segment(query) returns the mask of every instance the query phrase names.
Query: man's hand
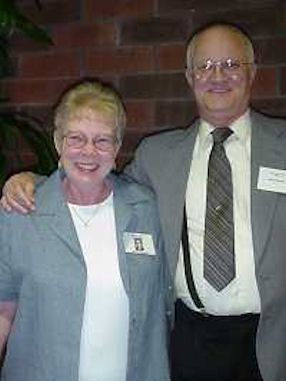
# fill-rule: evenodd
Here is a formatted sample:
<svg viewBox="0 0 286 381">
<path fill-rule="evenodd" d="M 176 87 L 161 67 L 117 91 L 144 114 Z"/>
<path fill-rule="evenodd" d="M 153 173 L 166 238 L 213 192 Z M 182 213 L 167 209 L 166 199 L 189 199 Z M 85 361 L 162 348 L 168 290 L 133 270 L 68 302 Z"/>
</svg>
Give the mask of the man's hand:
<svg viewBox="0 0 286 381">
<path fill-rule="evenodd" d="M 29 213 L 30 211 L 35 210 L 34 197 L 35 186 L 37 182 L 37 176 L 31 172 L 22 172 L 11 177 L 4 185 L 2 192 L 2 197 L 0 200 L 0 204 L 5 210 L 9 212 L 13 211 L 13 210 L 23 214 Z"/>
</svg>

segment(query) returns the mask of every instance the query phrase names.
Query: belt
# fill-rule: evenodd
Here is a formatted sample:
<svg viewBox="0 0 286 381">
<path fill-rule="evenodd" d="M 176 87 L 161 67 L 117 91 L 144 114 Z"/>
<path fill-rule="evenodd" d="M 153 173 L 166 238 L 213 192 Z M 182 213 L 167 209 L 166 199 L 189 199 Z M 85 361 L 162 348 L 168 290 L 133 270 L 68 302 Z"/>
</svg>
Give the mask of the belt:
<svg viewBox="0 0 286 381">
<path fill-rule="evenodd" d="M 184 303 L 179 299 L 177 299 L 175 307 L 175 313 L 176 319 L 191 320 L 192 322 L 199 321 L 197 322 L 205 321 L 206 323 L 223 324 L 223 325 L 228 324 L 241 324 L 245 323 L 245 324 L 249 323 L 250 324 L 257 323 L 261 314 L 253 313 L 249 313 L 237 315 L 214 315 L 203 312 L 203 313 L 192 310 Z"/>
</svg>

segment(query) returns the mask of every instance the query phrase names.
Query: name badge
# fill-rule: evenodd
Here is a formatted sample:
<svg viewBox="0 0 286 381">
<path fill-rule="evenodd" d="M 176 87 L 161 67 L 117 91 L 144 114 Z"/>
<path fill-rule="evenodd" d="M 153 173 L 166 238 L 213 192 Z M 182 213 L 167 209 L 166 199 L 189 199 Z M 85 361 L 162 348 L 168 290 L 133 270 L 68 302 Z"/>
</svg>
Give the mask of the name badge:
<svg viewBox="0 0 286 381">
<path fill-rule="evenodd" d="M 265 167 L 260 167 L 259 172 L 257 187 L 258 189 L 272 192 L 285 193 L 286 193 L 286 171 L 284 170 L 277 169 Z"/>
<path fill-rule="evenodd" d="M 153 255 L 151 256 L 156 255 L 152 236 L 151 234 L 141 233 L 125 232 L 123 235 L 123 240 L 126 254 L 127 253 L 138 254 Z"/>
</svg>

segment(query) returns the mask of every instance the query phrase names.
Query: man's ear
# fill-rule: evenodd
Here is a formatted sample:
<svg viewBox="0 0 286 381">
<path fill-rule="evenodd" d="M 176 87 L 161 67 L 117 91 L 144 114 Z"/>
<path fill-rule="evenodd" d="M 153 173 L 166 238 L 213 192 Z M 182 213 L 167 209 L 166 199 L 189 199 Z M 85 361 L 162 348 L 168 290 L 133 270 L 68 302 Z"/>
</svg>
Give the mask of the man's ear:
<svg viewBox="0 0 286 381">
<path fill-rule="evenodd" d="M 255 64 L 253 64 L 250 70 L 250 77 L 251 83 L 253 83 L 255 79 L 257 72 L 257 65 Z"/>
<path fill-rule="evenodd" d="M 116 150 L 116 156 L 117 156 L 122 145 L 122 141 L 121 141 L 117 143 Z"/>
<path fill-rule="evenodd" d="M 188 83 L 191 88 L 193 88 L 193 79 L 192 75 L 191 70 L 190 68 L 186 68 L 185 71 L 185 76 Z"/>
</svg>

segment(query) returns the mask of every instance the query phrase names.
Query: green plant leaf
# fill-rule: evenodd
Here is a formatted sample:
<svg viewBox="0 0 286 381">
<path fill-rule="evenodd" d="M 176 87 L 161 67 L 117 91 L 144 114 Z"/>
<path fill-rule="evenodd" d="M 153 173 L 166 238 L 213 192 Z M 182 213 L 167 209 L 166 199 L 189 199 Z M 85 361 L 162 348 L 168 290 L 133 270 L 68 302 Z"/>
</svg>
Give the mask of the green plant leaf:
<svg viewBox="0 0 286 381">
<path fill-rule="evenodd" d="M 0 35 L 5 37 L 10 35 L 14 30 L 16 21 L 15 19 L 15 15 L 17 12 L 15 5 L 13 0 L 9 1 L 5 0 L 1 1 L 0 2 Z"/>
<path fill-rule="evenodd" d="M 41 28 L 34 23 L 21 13 L 16 6 L 14 0 L 0 0 L 0 36 L 5 38 L 9 38 L 15 31 L 17 29 L 23 32 L 28 37 L 41 43 L 47 44 L 51 44 L 53 43 L 51 39 L 47 33 Z M 39 1 L 34 1 L 39 8 L 41 5 Z"/>
<path fill-rule="evenodd" d="M 9 48 L 9 38 L 18 30 L 28 37 L 42 44 L 50 45 L 54 43 L 46 31 L 30 20 L 19 11 L 15 3 L 15 0 L 0 0 L 0 79 L 13 74 L 12 65 Z M 41 10 L 41 4 L 39 0 L 34 0 L 37 7 Z M 1 95 L 0 102 L 5 98 Z"/>
<path fill-rule="evenodd" d="M 16 18 L 15 20 L 15 24 L 16 28 L 20 30 L 28 37 L 40 43 L 52 45 L 53 43 L 52 39 L 49 36 L 44 30 L 28 19 L 24 16 L 22 14 L 18 13 Z"/>
<path fill-rule="evenodd" d="M 12 63 L 9 54 L 9 47 L 7 42 L 4 38 L 0 36 L 0 78 L 6 77 L 8 75 L 12 74 Z"/>
<path fill-rule="evenodd" d="M 53 140 L 45 132 L 40 130 L 40 126 L 34 119 L 18 113 L 9 113 L 5 114 L 0 114 L 0 190 L 6 178 L 13 173 L 23 170 L 30 170 L 42 174 L 50 174 L 57 166 L 57 162 L 58 158 L 54 147 Z M 21 148 L 22 146 L 21 141 L 25 141 L 27 145 L 38 160 L 32 165 L 25 162 L 23 154 L 27 148 Z M 13 153 L 13 157 L 11 159 L 11 152 Z"/>
</svg>

